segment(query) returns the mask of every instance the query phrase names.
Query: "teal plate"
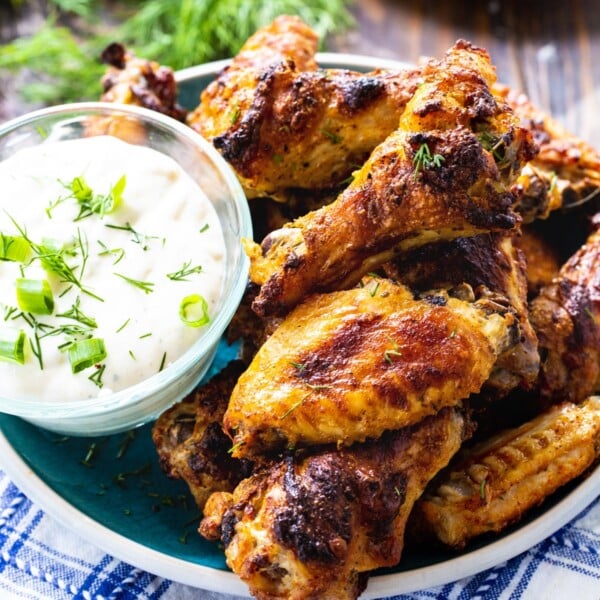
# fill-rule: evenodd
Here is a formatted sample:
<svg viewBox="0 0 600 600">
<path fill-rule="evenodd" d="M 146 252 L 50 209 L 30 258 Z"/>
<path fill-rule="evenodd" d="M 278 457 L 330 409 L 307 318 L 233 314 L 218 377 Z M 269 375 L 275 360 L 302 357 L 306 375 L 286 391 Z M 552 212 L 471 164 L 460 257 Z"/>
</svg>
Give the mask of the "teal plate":
<svg viewBox="0 0 600 600">
<path fill-rule="evenodd" d="M 67 438 L 39 428 L 13 416 L 0 415 L 0 466 L 30 498 L 67 528 L 121 560 L 163 577 L 199 588 L 240 595 L 249 595 L 246 586 L 227 569 L 222 551 L 217 545 L 205 541 L 196 532 L 200 516 L 186 485 L 179 481 L 170 480 L 161 472 L 152 440 L 150 424 L 127 433 L 95 438 Z M 566 488 L 529 515 L 528 519 L 499 537 L 484 539 L 460 555 L 432 551 L 423 555 L 408 549 L 399 568 L 376 572 L 370 579 L 364 599 L 409 592 L 450 582 L 494 566 L 526 550 L 553 533 L 573 518 L 596 498 L 600 490 L 600 466 L 585 479 Z M 189 108 L 196 106 L 201 91 L 228 62 L 221 61 L 178 72 L 181 104 Z M 402 63 L 352 55 L 319 54 L 319 63 L 325 66 L 363 70 L 378 67 L 399 67 Z M 218 371 L 237 354 L 238 349 L 222 341 L 206 379 Z"/>
</svg>

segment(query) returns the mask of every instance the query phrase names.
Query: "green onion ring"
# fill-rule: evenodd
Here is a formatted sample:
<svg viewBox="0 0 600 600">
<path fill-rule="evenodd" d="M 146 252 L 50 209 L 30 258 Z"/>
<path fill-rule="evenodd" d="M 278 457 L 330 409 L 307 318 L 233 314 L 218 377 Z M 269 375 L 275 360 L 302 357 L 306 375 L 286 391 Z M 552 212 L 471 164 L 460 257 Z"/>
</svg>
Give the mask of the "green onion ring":
<svg viewBox="0 0 600 600">
<path fill-rule="evenodd" d="M 208 313 L 208 304 L 204 297 L 198 294 L 192 294 L 183 298 L 180 304 L 179 315 L 184 324 L 193 327 L 200 327 L 206 325 L 210 320 Z M 198 318 L 194 317 L 199 314 Z"/>
</svg>

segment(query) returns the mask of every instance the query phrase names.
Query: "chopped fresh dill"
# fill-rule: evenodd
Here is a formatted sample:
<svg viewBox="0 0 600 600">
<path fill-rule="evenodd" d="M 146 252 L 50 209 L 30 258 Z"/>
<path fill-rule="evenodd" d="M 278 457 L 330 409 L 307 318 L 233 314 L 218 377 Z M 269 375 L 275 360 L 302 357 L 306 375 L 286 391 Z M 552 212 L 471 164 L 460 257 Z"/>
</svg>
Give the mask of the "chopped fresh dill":
<svg viewBox="0 0 600 600">
<path fill-rule="evenodd" d="M 177 271 L 166 274 L 168 278 L 174 281 L 188 281 L 188 276 L 202 271 L 202 265 L 191 266 L 191 260 L 190 260 L 183 263 L 182 267 Z"/>
<path fill-rule="evenodd" d="M 166 352 L 164 352 L 162 356 L 158 371 L 159 372 L 161 372 L 163 370 L 166 363 Z"/>
<path fill-rule="evenodd" d="M 133 441 L 135 440 L 136 434 L 135 430 L 128 430 L 125 434 L 122 440 L 120 441 L 116 458 L 120 459 L 123 457 Z"/>
<path fill-rule="evenodd" d="M 209 224 L 207 223 L 200 228 L 199 233 L 203 233 L 209 229 Z"/>
<path fill-rule="evenodd" d="M 89 446 L 86 454 L 84 458 L 79 462 L 84 466 L 90 468 L 93 466 L 93 460 L 97 457 L 98 451 L 98 446 L 96 442 L 92 442 Z"/>
<path fill-rule="evenodd" d="M 140 245 L 144 251 L 149 250 L 148 241 L 152 239 L 160 239 L 159 236 L 150 236 L 140 233 L 133 228 L 129 222 L 126 222 L 125 225 L 105 224 L 106 227 L 113 229 L 125 231 L 132 233 L 132 241 L 135 243 Z"/>
<path fill-rule="evenodd" d="M 91 382 L 95 384 L 98 388 L 102 388 L 104 384 L 102 380 L 106 366 L 105 364 L 100 364 L 96 369 L 88 378 Z"/>
<path fill-rule="evenodd" d="M 422 143 L 413 158 L 414 174 L 415 179 L 421 171 L 434 168 L 439 168 L 446 159 L 441 155 L 436 153 L 432 155 L 429 147 L 427 143 Z"/>
<path fill-rule="evenodd" d="M 94 318 L 86 315 L 81 311 L 80 306 L 80 297 L 78 296 L 70 309 L 62 313 L 57 313 L 56 316 L 66 318 L 72 319 L 88 327 L 93 328 L 97 328 L 97 323 Z"/>
<path fill-rule="evenodd" d="M 115 255 L 116 257 L 112 264 L 115 265 L 123 259 L 125 255 L 125 250 L 122 248 L 117 248 L 109 249 L 102 241 L 98 240 L 98 243 L 103 250 L 97 254 L 100 256 Z"/>
<path fill-rule="evenodd" d="M 116 330 L 116 333 L 118 333 L 122 331 L 129 323 L 130 322 L 130 318 L 126 318 L 128 319 Z"/>
<path fill-rule="evenodd" d="M 320 130 L 322 134 L 334 144 L 339 144 L 342 140 L 341 136 L 325 128 L 323 128 Z"/>
<path fill-rule="evenodd" d="M 126 276 L 117 272 L 113 272 L 113 274 L 121 278 L 137 288 L 141 289 L 144 293 L 148 294 L 152 292 L 155 284 L 152 282 L 148 282 L 134 279 Z"/>
</svg>

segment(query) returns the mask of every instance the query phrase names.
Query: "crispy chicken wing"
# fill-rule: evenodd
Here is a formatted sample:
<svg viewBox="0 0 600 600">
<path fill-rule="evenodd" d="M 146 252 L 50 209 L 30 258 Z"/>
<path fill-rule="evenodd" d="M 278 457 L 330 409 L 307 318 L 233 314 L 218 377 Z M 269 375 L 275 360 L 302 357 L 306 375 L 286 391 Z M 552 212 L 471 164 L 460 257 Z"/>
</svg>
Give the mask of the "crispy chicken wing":
<svg viewBox="0 0 600 600">
<path fill-rule="evenodd" d="M 234 361 L 212 379 L 194 391 L 181 401 L 162 413 L 154 425 L 152 432 L 153 441 L 158 453 L 161 467 L 168 477 L 185 480 L 199 508 L 202 509 L 208 497 L 215 491 L 231 491 L 239 481 L 250 474 L 252 465 L 249 461 L 233 459 L 228 452 L 231 446 L 231 440 L 224 433 L 222 427 L 222 419 L 232 390 L 244 366 L 240 361 Z"/>
<path fill-rule="evenodd" d="M 521 120 L 522 125 L 532 132 L 540 150 L 538 154 L 523 170 L 517 184 L 521 189 L 519 204 L 519 210 L 526 221 L 546 217 L 555 208 L 576 206 L 600 194 L 600 154 L 591 146 L 565 129 L 560 123 L 531 104 L 526 96 L 504 85 L 496 84 L 493 90 L 506 100 Z"/>
<path fill-rule="evenodd" d="M 570 400 L 576 402 L 599 390 L 600 376 L 600 214 L 594 218 L 595 229 L 586 242 L 562 267 L 552 283 L 542 288 L 539 295 L 531 302 L 531 321 L 538 335 L 540 351 L 542 358 L 539 387 L 542 396 L 552 401 Z"/>
<path fill-rule="evenodd" d="M 397 257 L 384 266 L 385 273 L 393 279 L 419 291 L 437 288 L 452 288 L 466 282 L 473 289 L 483 288 L 507 298 L 515 310 L 521 334 L 519 342 L 500 356 L 486 386 L 504 395 L 516 387 L 527 389 L 532 388 L 537 380 L 539 368 L 539 358 L 536 335 L 529 321 L 527 299 L 526 265 L 523 254 L 514 246 L 512 237 L 500 234 L 482 234 L 468 238 L 462 238 L 443 244 L 427 245 Z"/>
<path fill-rule="evenodd" d="M 286 311 L 310 293 L 350 287 L 364 275 L 400 252 L 428 243 L 491 231 L 511 230 L 519 221 L 512 209 L 514 197 L 508 189 L 523 159 L 529 159 L 533 152 L 529 136 L 513 122 L 512 113 L 495 99 L 489 89 L 496 75 L 486 52 L 465 42 L 458 42 L 414 94 L 401 118 L 399 128 L 377 147 L 346 190 L 331 204 L 300 218 L 267 236 L 260 246 L 247 241 L 247 251 L 251 258 L 251 280 L 262 287 L 252 307 L 260 315 Z M 484 135 L 505 142 L 504 160 L 497 164 L 493 155 L 481 141 Z"/>
<path fill-rule="evenodd" d="M 510 310 L 487 297 L 472 303 L 450 297 L 443 291 L 428 294 L 422 299 L 415 299 L 408 289 L 379 278 L 367 279 L 363 287 L 311 297 L 289 314 L 260 349 L 234 389 L 223 421 L 234 442 L 233 457 L 250 457 L 269 449 L 328 443 L 348 444 L 381 435 L 384 431 L 410 425 L 446 406 L 456 405 L 470 394 L 478 391 L 489 376 L 499 355 L 518 340 L 518 324 Z"/>
<path fill-rule="evenodd" d="M 520 427 L 503 432 L 461 453 L 456 462 L 432 482 L 431 487 L 416 504 L 410 526 L 415 535 L 421 539 L 433 536 L 447 545 L 461 549 L 471 538 L 487 532 L 498 532 L 521 518 L 526 511 L 539 504 L 550 494 L 588 469 L 600 457 L 600 397 L 592 397 L 580 405 L 562 402 Z"/>
<path fill-rule="evenodd" d="M 154 110 L 168 115 L 184 122 L 187 112 L 177 102 L 177 86 L 172 69 L 152 61 L 136 57 L 121 44 L 112 42 L 102 53 L 101 60 L 110 66 L 102 79 L 103 93 L 101 97 L 101 101 L 136 105 Z"/>
<path fill-rule="evenodd" d="M 318 40 L 314 32 L 296 16 L 281 16 L 249 38 L 232 62 L 202 94 L 200 104 L 189 116 L 188 123 L 215 145 L 235 169 L 249 197 L 264 195 L 285 199 L 292 188 L 326 189 L 339 185 L 355 168 L 363 163 L 374 147 L 396 128 L 402 110 L 421 80 L 420 70 L 415 69 L 400 73 L 376 72 L 365 74 L 343 70 L 321 70 L 315 61 Z"/>
<path fill-rule="evenodd" d="M 469 427 L 459 409 L 447 408 L 412 427 L 386 434 L 379 439 L 340 450 L 323 450 L 313 454 L 298 453 L 260 470 L 250 478 L 242 481 L 232 494 L 215 494 L 208 500 L 199 532 L 211 539 L 221 539 L 225 547 L 227 563 L 249 586 L 252 594 L 260 600 L 284 599 L 289 600 L 354 600 L 362 590 L 365 581 L 361 575 L 378 567 L 396 565 L 402 554 L 405 524 L 412 507 L 427 483 L 452 457 L 469 431 Z"/>
</svg>

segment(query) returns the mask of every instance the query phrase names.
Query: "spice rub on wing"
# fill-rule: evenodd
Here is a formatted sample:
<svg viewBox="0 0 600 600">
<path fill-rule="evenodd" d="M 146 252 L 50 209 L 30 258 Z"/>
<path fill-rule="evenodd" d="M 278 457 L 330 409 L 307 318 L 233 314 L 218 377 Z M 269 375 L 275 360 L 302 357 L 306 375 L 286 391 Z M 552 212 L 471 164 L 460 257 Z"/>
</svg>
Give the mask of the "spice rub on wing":
<svg viewBox="0 0 600 600">
<path fill-rule="evenodd" d="M 412 292 L 385 279 L 365 278 L 362 287 L 310 297 L 289 314 L 261 347 L 233 390 L 223 421 L 225 429 L 233 438 L 233 457 L 251 457 L 269 450 L 328 443 L 347 444 L 380 436 L 384 431 L 411 425 L 447 406 L 454 406 L 471 393 L 478 392 L 491 373 L 499 355 L 518 340 L 519 328 L 511 308 L 489 297 L 470 302 L 451 297 L 445 291 L 431 292 L 415 300 Z"/>
<path fill-rule="evenodd" d="M 473 290 L 483 290 L 506 297 L 513 309 L 519 324 L 520 334 L 519 341 L 500 356 L 485 387 L 503 396 L 515 388 L 532 389 L 537 382 L 540 361 L 537 346 L 537 337 L 529 320 L 527 297 L 527 267 L 524 256 L 513 242 L 513 236 L 501 234 L 483 234 L 467 238 L 459 238 L 451 242 L 427 245 L 399 256 L 382 266 L 387 276 L 415 290 L 422 291 L 435 288 L 455 288 L 455 294 L 460 294 L 458 287 L 466 283 L 463 293 Z"/>
<path fill-rule="evenodd" d="M 561 486 L 579 476 L 600 457 L 600 397 L 592 397 L 579 405 L 567 402 L 555 405 L 534 419 L 514 429 L 507 430 L 461 453 L 453 464 L 432 482 L 431 486 L 417 503 L 409 527 L 412 534 L 425 544 L 433 537 L 450 547 L 462 548 L 471 539 L 487 532 L 498 532 L 521 518 L 526 511 L 536 506 Z"/>
<path fill-rule="evenodd" d="M 396 128 L 401 112 L 421 80 L 420 69 L 397 72 L 377 71 L 365 74 L 344 70 L 320 69 L 315 59 L 318 41 L 316 34 L 298 17 L 283 15 L 251 36 L 233 60 L 202 93 L 199 106 L 189 115 L 188 124 L 212 142 L 235 170 L 248 196 L 271 196 L 284 201 L 293 188 L 320 190 L 339 186 L 357 166 L 362 164 L 374 147 Z"/>
<path fill-rule="evenodd" d="M 401 558 L 406 521 L 415 501 L 422 493 L 428 481 L 451 459 L 470 432 L 470 425 L 458 408 L 447 408 L 411 427 L 383 435 L 380 439 L 342 449 L 323 449 L 313 453 L 298 452 L 260 470 L 239 484 L 233 493 L 214 494 L 207 502 L 200 531 L 206 538 L 222 540 L 228 566 L 247 583 L 253 596 L 260 600 L 291 599 L 355 600 L 363 589 L 367 572 L 379 567 L 396 565 Z"/>
<path fill-rule="evenodd" d="M 600 153 L 590 145 L 570 132 L 556 120 L 533 105 L 527 96 L 504 85 L 496 84 L 493 91 L 506 100 L 520 119 L 521 125 L 531 131 L 539 148 L 539 153 L 523 170 L 516 186 L 520 188 L 518 209 L 527 223 L 537 218 L 546 218 L 550 212 L 559 208 L 571 208 L 595 198 L 600 199 Z"/>
<path fill-rule="evenodd" d="M 486 52 L 465 42 L 458 42 L 414 94 L 400 120 L 400 127 L 377 147 L 346 190 L 331 204 L 310 213 L 269 234 L 260 246 L 247 241 L 247 252 L 251 259 L 250 280 L 262 287 L 252 307 L 260 315 L 284 313 L 311 293 L 352 287 L 364 274 L 372 271 L 398 253 L 428 243 L 494 231 L 511 231 L 520 220 L 511 208 L 515 200 L 509 189 L 522 161 L 530 158 L 534 151 L 529 135 L 515 124 L 512 112 L 503 104 L 497 102 L 489 88 L 496 76 Z M 505 160 L 497 165 L 493 155 L 481 141 L 483 134 L 506 142 Z"/>
<path fill-rule="evenodd" d="M 160 415 L 153 427 L 152 439 L 158 453 L 160 465 L 167 476 L 185 481 L 199 508 L 202 509 L 208 497 L 215 491 L 231 491 L 240 480 L 249 475 L 252 466 L 249 461 L 233 459 L 229 453 L 231 441 L 222 428 L 222 419 L 232 390 L 245 365 L 240 361 L 233 361 L 218 374 Z"/>
</svg>

